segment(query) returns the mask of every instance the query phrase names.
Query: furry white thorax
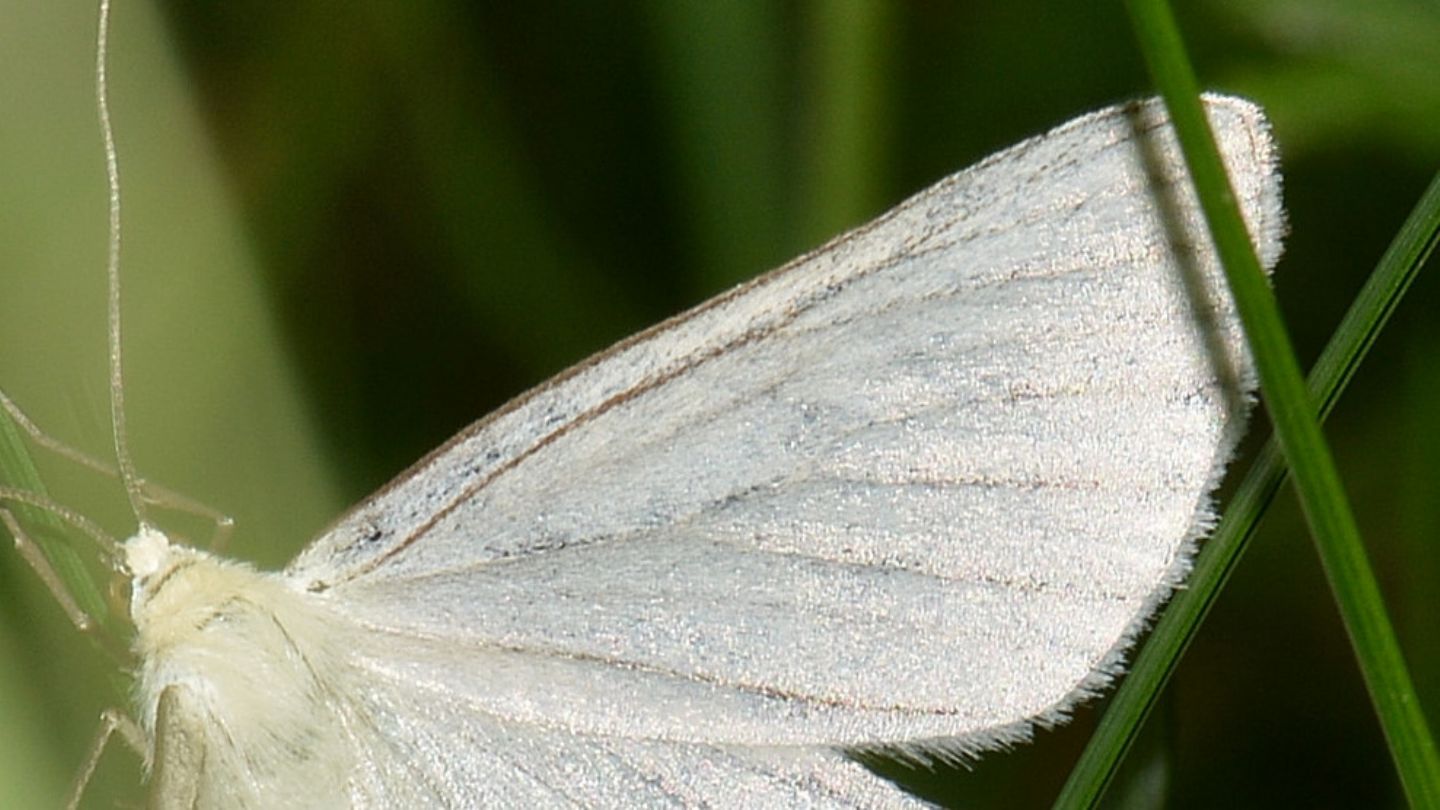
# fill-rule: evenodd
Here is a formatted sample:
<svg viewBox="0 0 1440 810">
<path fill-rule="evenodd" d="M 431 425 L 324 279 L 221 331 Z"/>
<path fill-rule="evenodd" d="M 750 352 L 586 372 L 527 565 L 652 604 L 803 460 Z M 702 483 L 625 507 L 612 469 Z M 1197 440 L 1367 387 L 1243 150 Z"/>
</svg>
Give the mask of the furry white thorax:
<svg viewBox="0 0 1440 810">
<path fill-rule="evenodd" d="M 237 807 L 272 805 L 281 796 L 293 806 L 323 806 L 346 797 L 346 779 L 354 764 L 344 743 L 346 706 L 336 701 L 337 683 L 344 683 L 347 670 L 342 627 L 316 599 L 289 584 L 282 576 L 174 543 L 154 527 L 144 526 L 124 543 L 125 565 L 132 577 L 131 615 L 136 629 L 134 648 L 140 667 L 137 680 L 138 716 L 149 742 L 148 765 L 161 790 L 175 792 L 174 782 L 188 783 L 203 769 L 210 779 L 225 772 Z"/>
</svg>

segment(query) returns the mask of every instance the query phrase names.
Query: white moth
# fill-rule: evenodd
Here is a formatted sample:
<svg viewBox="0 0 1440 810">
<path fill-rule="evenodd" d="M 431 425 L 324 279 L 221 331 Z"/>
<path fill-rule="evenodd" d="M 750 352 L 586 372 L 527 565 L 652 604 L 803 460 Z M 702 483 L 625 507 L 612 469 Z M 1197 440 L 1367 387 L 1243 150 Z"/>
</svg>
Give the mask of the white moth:
<svg viewBox="0 0 1440 810">
<path fill-rule="evenodd" d="M 124 544 L 137 637 L 140 722 L 152 744 L 155 805 L 170 807 L 902 806 L 913 801 L 838 752 L 893 744 L 914 758 L 956 758 L 1019 739 L 1101 688 L 1119 672 L 1121 654 L 1185 571 L 1193 542 L 1213 520 L 1209 496 L 1240 434 L 1251 375 L 1237 320 L 1158 101 L 1099 111 L 1005 151 L 924 191 L 880 218 L 771 273 L 609 349 L 481 420 L 344 516 L 277 574 L 172 544 L 149 526 Z M 1282 218 L 1273 150 L 1259 109 L 1239 99 L 1210 97 L 1206 107 L 1266 266 L 1277 260 Z"/>
<path fill-rule="evenodd" d="M 608 349 L 479 421 L 350 511 L 278 573 L 173 544 L 148 523 L 123 544 L 121 568 L 131 579 L 140 726 L 155 808 L 636 807 L 900 807 L 920 803 L 844 756 L 846 751 L 888 749 L 917 760 L 954 760 L 1027 737 L 1033 726 L 1053 724 L 1120 673 L 1123 653 L 1185 572 L 1195 541 L 1214 521 L 1210 496 L 1241 433 L 1254 381 L 1240 327 L 1159 101 L 1090 113 L 943 180 L 876 220 L 770 273 Z M 1205 105 L 1264 265 L 1277 261 L 1283 224 L 1273 147 L 1260 109 L 1240 99 L 1210 96 Z"/>
</svg>

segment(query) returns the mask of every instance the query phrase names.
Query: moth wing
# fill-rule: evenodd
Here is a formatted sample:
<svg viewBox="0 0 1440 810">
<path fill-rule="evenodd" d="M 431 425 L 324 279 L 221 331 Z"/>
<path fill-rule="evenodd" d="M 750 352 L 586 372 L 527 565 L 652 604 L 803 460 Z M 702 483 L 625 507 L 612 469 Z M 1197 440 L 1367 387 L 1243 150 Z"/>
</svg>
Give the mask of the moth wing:
<svg viewBox="0 0 1440 810">
<path fill-rule="evenodd" d="M 821 749 L 757 749 L 577 734 L 562 728 L 513 723 L 477 711 L 444 690 L 416 696 L 413 682 L 393 680 L 371 695 L 365 715 L 379 729 L 358 754 L 365 767 L 353 787 L 353 807 L 574 807 L 607 808 L 652 807 L 698 808 L 722 805 L 741 807 L 819 807 L 914 808 L 927 806 L 836 753 Z M 415 711 L 418 698 L 425 701 L 425 711 Z"/>
<path fill-rule="evenodd" d="M 578 734 L 716 745 L 855 745 L 926 739 L 920 750 L 959 755 L 1020 737 L 1106 683 L 1146 618 L 1183 576 L 1194 541 L 1213 521 L 1209 497 L 1241 432 L 1253 380 L 1237 319 L 1159 101 L 1105 109 L 988 158 L 809 255 L 600 354 L 477 423 L 344 517 L 293 562 L 288 577 L 388 640 L 383 665 L 517 727 L 561 727 Z M 1283 224 L 1273 149 L 1261 111 L 1243 100 L 1210 96 L 1206 106 L 1264 265 L 1277 261 Z"/>
<path fill-rule="evenodd" d="M 823 750 L 766 750 L 583 736 L 541 727 L 510 724 L 473 712 L 444 693 L 425 701 L 425 711 L 415 711 L 415 685 L 378 679 L 351 686 L 342 699 L 350 733 L 346 760 L 358 763 L 348 782 L 327 780 L 336 768 L 316 769 L 303 749 L 264 751 L 281 755 L 269 760 L 237 749 L 205 710 L 203 699 L 179 686 L 161 694 L 149 806 L 153 810 L 190 810 L 204 807 L 275 808 L 514 807 L 711 807 L 721 795 L 749 807 L 845 806 L 875 808 L 915 808 L 927 806 L 838 754 Z M 432 721 L 449 713 L 446 723 Z"/>
</svg>

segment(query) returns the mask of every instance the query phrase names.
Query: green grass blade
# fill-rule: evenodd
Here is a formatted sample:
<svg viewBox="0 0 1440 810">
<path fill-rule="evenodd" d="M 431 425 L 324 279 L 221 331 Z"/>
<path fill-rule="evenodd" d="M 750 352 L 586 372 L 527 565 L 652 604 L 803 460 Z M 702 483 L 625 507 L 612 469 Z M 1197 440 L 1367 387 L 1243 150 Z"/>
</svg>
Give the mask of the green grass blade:
<svg viewBox="0 0 1440 810">
<path fill-rule="evenodd" d="M 76 548 L 64 538 L 74 537 L 74 532 L 52 513 L 30 505 L 0 501 L 0 506 L 10 511 L 26 530 L 26 534 L 38 545 L 77 604 L 92 618 L 103 625 L 108 618 L 107 604 L 90 572 Z M 4 411 L 0 409 L 0 485 L 32 492 L 44 498 L 48 495 L 19 428 Z M 0 537 L 9 533 L 0 525 Z"/>
<path fill-rule="evenodd" d="M 1245 324 L 1279 440 L 1294 469 L 1302 506 L 1408 797 L 1415 806 L 1430 806 L 1440 802 L 1440 761 L 1417 700 L 1337 474 L 1314 417 L 1272 295 L 1251 248 L 1198 102 L 1196 85 L 1168 7 L 1161 2 L 1128 4 L 1147 60 L 1169 108 Z M 1059 803 L 1068 807 L 1071 793 L 1068 786 Z"/>
</svg>

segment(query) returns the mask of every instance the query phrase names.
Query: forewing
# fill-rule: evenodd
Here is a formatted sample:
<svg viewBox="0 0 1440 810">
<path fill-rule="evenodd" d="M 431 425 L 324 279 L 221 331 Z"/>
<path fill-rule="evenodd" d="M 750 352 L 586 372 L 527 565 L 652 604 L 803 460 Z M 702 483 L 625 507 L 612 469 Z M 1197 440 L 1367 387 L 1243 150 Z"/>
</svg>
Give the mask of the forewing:
<svg viewBox="0 0 1440 810">
<path fill-rule="evenodd" d="M 1051 719 L 1115 672 L 1120 652 L 1184 572 L 1191 543 L 1212 520 L 1208 498 L 1241 431 L 1251 375 L 1235 314 L 1158 101 L 1100 111 L 1006 151 L 923 192 L 886 215 L 775 272 L 605 352 L 477 424 L 349 514 L 294 562 L 290 576 L 358 621 L 398 636 L 446 640 L 452 655 L 408 663 L 416 680 L 445 684 L 499 718 L 594 733 L 724 744 L 862 744 L 943 737 L 951 753 L 992 745 Z M 1260 111 L 1239 99 L 1210 98 L 1206 103 L 1265 266 L 1278 259 L 1282 215 L 1271 144 Z"/>
</svg>

